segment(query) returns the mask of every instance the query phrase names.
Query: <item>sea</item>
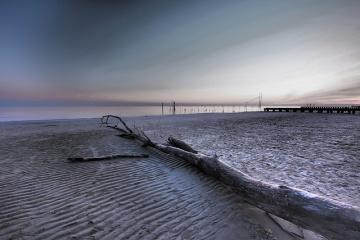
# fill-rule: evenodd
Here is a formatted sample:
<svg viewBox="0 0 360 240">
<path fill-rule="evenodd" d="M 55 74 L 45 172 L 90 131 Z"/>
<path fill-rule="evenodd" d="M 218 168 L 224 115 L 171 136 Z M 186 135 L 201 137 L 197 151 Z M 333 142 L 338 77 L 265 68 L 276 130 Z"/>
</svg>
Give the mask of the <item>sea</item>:
<svg viewBox="0 0 360 240">
<path fill-rule="evenodd" d="M 159 106 L 63 106 L 41 107 L 38 106 L 34 107 L 0 107 L 0 121 L 13 121 L 36 120 L 61 119 L 96 118 L 108 114 L 123 116 L 147 116 L 162 115 L 185 114 L 208 113 L 225 113 L 255 111 L 262 111 L 264 107 L 252 106 L 226 105 L 200 105 L 194 106 L 176 105 L 174 112 L 172 105 L 164 105 L 163 108 L 160 104 Z"/>
</svg>

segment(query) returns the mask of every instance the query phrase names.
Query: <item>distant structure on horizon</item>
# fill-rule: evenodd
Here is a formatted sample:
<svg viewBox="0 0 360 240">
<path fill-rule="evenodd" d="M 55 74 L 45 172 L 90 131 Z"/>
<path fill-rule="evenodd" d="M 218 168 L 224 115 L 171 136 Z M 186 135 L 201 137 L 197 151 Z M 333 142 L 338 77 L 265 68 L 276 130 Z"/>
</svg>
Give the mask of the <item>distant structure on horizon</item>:
<svg viewBox="0 0 360 240">
<path fill-rule="evenodd" d="M 309 104 L 305 107 L 276 107 L 264 108 L 265 113 L 266 112 L 305 112 L 314 113 L 312 112 L 321 113 L 340 113 L 355 114 L 360 111 L 360 106 L 317 106 L 310 104 Z"/>
</svg>

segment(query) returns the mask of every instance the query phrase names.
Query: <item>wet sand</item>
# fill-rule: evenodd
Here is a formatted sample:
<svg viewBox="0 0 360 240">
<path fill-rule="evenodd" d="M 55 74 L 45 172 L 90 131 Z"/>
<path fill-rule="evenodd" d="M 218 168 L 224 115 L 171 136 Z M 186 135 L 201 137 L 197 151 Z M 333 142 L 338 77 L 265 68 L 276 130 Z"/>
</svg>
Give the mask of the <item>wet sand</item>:
<svg viewBox="0 0 360 240">
<path fill-rule="evenodd" d="M 69 120 L 67 121 L 45 121 L 1 123 L 0 132 L 0 239 L 295 239 L 295 237 L 285 232 L 262 211 L 246 203 L 229 188 L 216 180 L 203 174 L 194 167 L 183 161 L 151 150 L 142 148 L 135 142 L 117 137 L 114 131 L 104 128 L 99 128 L 98 120 Z M 148 153 L 150 158 L 138 159 L 118 159 L 102 161 L 75 163 L 68 162 L 66 157 L 79 156 L 94 156 L 126 153 Z"/>
</svg>

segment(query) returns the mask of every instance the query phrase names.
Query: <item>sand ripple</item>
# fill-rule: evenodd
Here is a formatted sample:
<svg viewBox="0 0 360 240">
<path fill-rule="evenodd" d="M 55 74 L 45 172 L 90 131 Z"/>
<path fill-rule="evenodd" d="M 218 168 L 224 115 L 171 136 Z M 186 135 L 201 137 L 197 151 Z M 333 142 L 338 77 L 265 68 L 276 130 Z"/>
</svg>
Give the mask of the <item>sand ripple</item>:
<svg viewBox="0 0 360 240">
<path fill-rule="evenodd" d="M 160 239 L 271 239 L 276 236 L 280 239 L 292 239 L 268 220 L 262 212 L 244 203 L 241 198 L 219 182 L 208 177 L 179 159 L 171 158 L 155 152 L 148 152 L 132 141 L 120 139 L 111 131 L 94 127 L 85 130 L 75 123 L 54 121 L 50 128 L 48 124 L 25 127 L 19 124 L 7 124 L 2 126 L 2 132 L 8 132 L 21 127 L 23 131 L 0 138 L 1 163 L 0 174 L 0 239 Z M 112 153 L 150 153 L 150 159 L 132 159 L 77 163 L 68 163 L 65 158 L 76 155 L 105 155 Z"/>
</svg>

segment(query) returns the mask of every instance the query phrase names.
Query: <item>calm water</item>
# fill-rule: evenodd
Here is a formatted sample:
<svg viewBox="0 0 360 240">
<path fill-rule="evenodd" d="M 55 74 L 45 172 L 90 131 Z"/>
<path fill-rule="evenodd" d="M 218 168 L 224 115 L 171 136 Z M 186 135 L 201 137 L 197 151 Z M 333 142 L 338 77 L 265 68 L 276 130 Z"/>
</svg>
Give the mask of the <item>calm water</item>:
<svg viewBox="0 0 360 240">
<path fill-rule="evenodd" d="M 13 108 L 7 107 L 0 107 L 0 121 L 36 120 L 53 119 L 63 119 L 86 118 L 102 117 L 102 115 L 111 114 L 125 116 L 137 116 L 160 115 L 164 114 L 165 115 L 173 114 L 171 107 L 167 106 L 162 110 L 161 106 L 108 106 L 110 107 L 102 106 L 83 106 L 79 107 L 17 107 Z M 212 113 L 232 112 L 259 111 L 258 107 L 230 106 L 176 106 L 176 114 Z"/>
</svg>

